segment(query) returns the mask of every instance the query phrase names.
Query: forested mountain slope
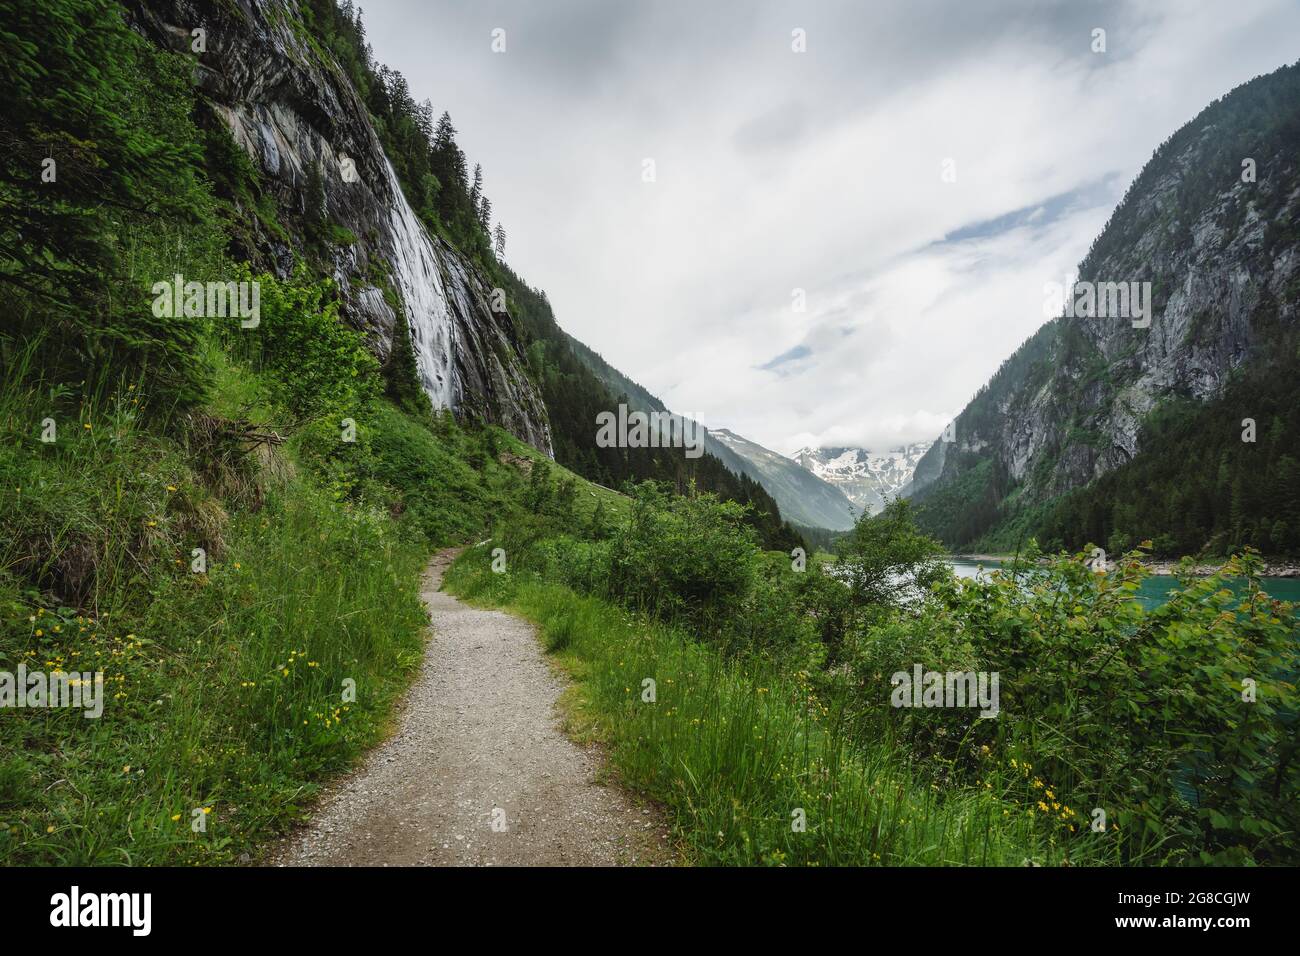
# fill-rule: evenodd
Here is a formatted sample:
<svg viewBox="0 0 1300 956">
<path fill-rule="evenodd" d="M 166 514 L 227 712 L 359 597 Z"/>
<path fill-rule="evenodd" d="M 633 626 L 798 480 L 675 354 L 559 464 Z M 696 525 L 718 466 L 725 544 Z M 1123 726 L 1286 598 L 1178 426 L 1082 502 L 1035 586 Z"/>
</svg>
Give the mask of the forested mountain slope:
<svg viewBox="0 0 1300 956">
<path fill-rule="evenodd" d="M 804 528 L 814 529 L 845 530 L 852 527 L 855 513 L 852 504 L 840 490 L 791 461 L 726 429 L 709 430 L 705 439 L 705 450 L 738 476 L 743 476 L 759 484 L 774 500 L 785 518 Z M 602 383 L 635 410 L 665 412 L 670 410 L 659 398 L 612 366 L 586 345 L 568 336 L 573 351 Z"/>
<path fill-rule="evenodd" d="M 1243 544 L 1282 554 L 1300 549 L 1300 516 L 1295 509 L 1295 475 L 1300 452 L 1300 415 L 1285 391 L 1297 372 L 1297 308 L 1300 280 L 1300 65 L 1254 79 L 1209 106 L 1162 144 L 1132 185 L 1077 270 L 1081 282 L 1151 283 L 1151 316 L 1061 317 L 1050 321 L 1019 349 L 957 417 L 951 442 L 938 441 L 918 466 L 915 493 L 923 524 L 952 546 L 1008 548 L 1032 534 L 1048 545 L 1079 546 L 1089 541 L 1119 549 L 1150 537 L 1163 552 L 1227 552 Z"/>
<path fill-rule="evenodd" d="M 489 283 L 473 260 L 485 244 L 486 222 L 466 225 L 461 216 L 466 183 L 456 181 L 465 161 L 446 128 L 430 129 L 434 144 L 425 161 L 441 186 L 403 191 L 413 172 L 401 157 L 391 163 L 384 140 L 401 140 L 433 122 L 428 109 L 416 109 L 397 78 L 342 67 L 330 42 L 331 24 L 345 20 L 331 4 L 230 4 L 200 0 L 149 0 L 133 6 L 134 25 L 163 48 L 194 56 L 199 99 L 198 119 L 204 131 L 209 170 L 220 197 L 231 201 L 238 214 L 230 251 L 285 278 L 304 259 L 334 280 L 342 318 L 365 333 L 372 349 L 394 376 L 413 376 L 435 405 L 503 426 L 536 447 L 550 450 L 549 427 L 539 393 L 524 369 L 522 338 L 506 309 L 493 309 Z M 439 236 L 439 232 L 462 241 L 463 253 Z M 251 162 L 231 151 L 242 148 Z"/>
<path fill-rule="evenodd" d="M 196 58 L 210 169 L 218 194 L 237 210 L 232 253 L 286 276 L 303 260 L 335 280 L 341 317 L 363 332 L 385 369 L 392 397 L 418 405 L 426 394 L 436 408 L 451 408 L 460 419 L 499 424 L 592 480 L 615 487 L 627 479 L 657 478 L 684 492 L 691 487 L 755 506 L 753 520 L 773 546 L 793 546 L 799 535 L 783 524 L 777 504 L 755 483 L 711 458 L 687 459 L 676 449 L 596 448 L 596 413 L 617 408 L 617 396 L 572 355 L 572 340 L 558 327 L 545 296 L 514 273 L 493 241 L 492 214 L 480 167 L 473 167 L 455 140 L 455 127 L 445 111 L 438 120 L 429 100 L 417 103 L 403 75 L 377 62 L 366 42 L 361 9 L 327 0 L 244 5 L 190 0 L 140 0 L 132 6 L 135 26 L 165 48 L 187 52 L 194 27 L 204 29 L 204 48 Z"/>
</svg>

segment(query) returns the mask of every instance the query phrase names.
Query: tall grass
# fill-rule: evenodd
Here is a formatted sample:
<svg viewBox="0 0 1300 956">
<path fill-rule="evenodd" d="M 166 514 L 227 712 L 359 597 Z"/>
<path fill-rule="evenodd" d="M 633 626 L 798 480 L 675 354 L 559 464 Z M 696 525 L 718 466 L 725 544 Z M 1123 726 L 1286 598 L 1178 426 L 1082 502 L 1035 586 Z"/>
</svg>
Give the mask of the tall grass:
<svg viewBox="0 0 1300 956">
<path fill-rule="evenodd" d="M 236 457 L 234 475 L 212 475 L 213 459 L 188 446 L 194 435 L 183 423 L 145 428 L 138 418 L 138 389 L 123 384 L 117 392 L 92 398 L 8 386 L 0 397 L 0 668 L 105 672 L 104 715 L 96 721 L 71 710 L 0 710 L 0 863 L 143 864 L 237 861 L 295 818 L 327 772 L 344 767 L 382 735 L 395 698 L 419 660 L 425 618 L 417 594 L 426 545 L 403 533 L 387 512 L 337 500 L 280 451 Z M 44 417 L 57 421 L 58 440 L 47 445 L 38 438 Z M 195 547 L 207 552 L 206 570 L 191 570 Z"/>
<path fill-rule="evenodd" d="M 446 578 L 449 590 L 474 601 L 506 606 L 539 623 L 546 646 L 580 683 L 573 720 L 594 726 L 623 782 L 664 803 L 686 853 L 699 863 L 717 865 L 1050 865 L 1110 863 L 1106 841 L 1078 825 L 1047 819 L 1025 795 L 1027 768 L 990 765 L 979 786 L 943 788 L 909 769 L 905 752 L 886 740 L 855 740 L 846 732 L 840 699 L 819 697 L 807 674 L 728 657 L 678 629 L 638 617 L 607 602 L 519 572 L 492 574 L 487 547 L 467 550 Z M 646 702 L 647 679 L 654 681 L 654 702 Z"/>
</svg>

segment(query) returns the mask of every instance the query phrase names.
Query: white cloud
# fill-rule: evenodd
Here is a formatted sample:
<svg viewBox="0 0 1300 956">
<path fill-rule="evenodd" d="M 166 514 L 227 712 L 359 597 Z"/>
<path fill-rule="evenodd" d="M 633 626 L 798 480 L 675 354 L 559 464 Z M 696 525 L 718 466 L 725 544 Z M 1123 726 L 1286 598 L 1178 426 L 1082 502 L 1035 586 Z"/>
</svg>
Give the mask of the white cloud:
<svg viewBox="0 0 1300 956">
<path fill-rule="evenodd" d="M 1076 5 L 898 3 L 896 7 L 834 3 L 800 6 L 749 3 L 628 5 L 495 3 L 418 5 L 373 0 L 365 5 L 368 32 L 377 57 L 406 74 L 415 96 L 450 110 L 470 159 L 484 163 L 487 192 L 509 233 L 508 259 L 530 282 L 546 289 L 561 325 L 669 404 L 784 452 L 808 443 L 884 445 L 933 437 L 1042 320 L 1042 286 L 1072 270 L 1153 148 L 1214 98 L 1293 57 L 1300 10 L 1287 0 Z M 940 244 L 948 233 L 1068 194 L 1080 197 L 988 235 Z M 498 24 L 509 29 L 510 53 L 491 55 L 488 34 Z M 1108 29 L 1108 54 L 1089 52 L 1091 25 Z M 791 27 L 808 28 L 808 53 L 789 52 Z M 808 354 L 765 371 L 761 366 L 801 345 Z M 658 182 L 640 182 L 644 157 L 656 159 Z M 957 183 L 940 180 L 941 162 L 956 160 Z M 794 288 L 806 290 L 807 312 L 790 309 Z"/>
</svg>

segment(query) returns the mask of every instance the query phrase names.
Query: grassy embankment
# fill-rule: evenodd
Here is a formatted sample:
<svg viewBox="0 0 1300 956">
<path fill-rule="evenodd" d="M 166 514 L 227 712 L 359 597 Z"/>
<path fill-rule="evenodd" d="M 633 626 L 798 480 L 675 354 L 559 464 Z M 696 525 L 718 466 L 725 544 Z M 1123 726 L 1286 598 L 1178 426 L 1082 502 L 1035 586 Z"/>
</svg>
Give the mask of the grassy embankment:
<svg viewBox="0 0 1300 956">
<path fill-rule="evenodd" d="M 0 635 L 0 669 L 105 673 L 104 712 L 98 720 L 68 709 L 0 711 L 0 862 L 98 864 L 218 863 L 235 861 L 296 818 L 323 778 L 347 766 L 386 732 L 392 706 L 420 659 L 425 618 L 418 599 L 419 578 L 431 548 L 482 536 L 518 494 L 520 471 L 497 456 L 524 448 L 500 430 L 464 432 L 449 421 L 407 415 L 382 399 L 371 399 L 354 412 L 358 441 L 344 444 L 334 423 L 320 420 L 283 441 L 234 438 L 241 431 L 273 434 L 247 423 L 284 421 L 265 377 L 213 350 L 214 388 L 206 405 L 163 425 L 140 411 L 147 383 L 90 396 L 31 390 L 11 381 L 0 396 Z M 45 418 L 56 422 L 56 441 L 39 441 Z"/>
<path fill-rule="evenodd" d="M 1136 551 L 1100 575 L 1087 564 L 1088 553 L 1028 561 L 979 581 L 954 579 L 936 542 L 917 533 L 904 503 L 862 522 L 844 542 L 837 575 L 759 549 L 735 507 L 704 497 L 678 499 L 643 485 L 623 520 L 598 528 L 530 508 L 530 519 L 501 524 L 493 540 L 464 553 L 448 574 L 448 589 L 470 600 L 507 607 L 539 623 L 546 645 L 577 682 L 568 703 L 574 733 L 604 741 L 621 780 L 666 805 L 687 855 L 705 864 L 907 864 L 1284 863 L 1296 860 L 1296 607 L 1262 592 L 1256 555 L 1234 559 L 1209 579 L 1186 577 L 1157 609 L 1137 599 L 1148 573 Z M 996 720 L 961 702 L 899 708 L 890 677 L 920 663 L 928 673 L 999 675 L 1001 694 Z M 492 552 L 500 546 L 509 558 L 504 573 L 493 573 Z"/>
<path fill-rule="evenodd" d="M 1102 839 L 1067 845 L 1025 806 L 1028 768 L 989 767 L 982 786 L 942 788 L 911 772 L 905 752 L 888 741 L 854 741 L 845 720 L 845 700 L 820 695 L 809 672 L 731 658 L 687 632 L 527 573 L 492 574 L 489 543 L 462 554 L 448 575 L 447 589 L 473 602 L 507 608 L 539 624 L 546 648 L 575 682 L 565 698 L 568 731 L 578 739 L 603 741 L 620 780 L 666 806 L 677 837 L 690 860 L 709 865 L 1007 865 L 1105 862 L 1108 850 Z M 654 680 L 654 702 L 645 701 L 646 679 Z"/>
</svg>

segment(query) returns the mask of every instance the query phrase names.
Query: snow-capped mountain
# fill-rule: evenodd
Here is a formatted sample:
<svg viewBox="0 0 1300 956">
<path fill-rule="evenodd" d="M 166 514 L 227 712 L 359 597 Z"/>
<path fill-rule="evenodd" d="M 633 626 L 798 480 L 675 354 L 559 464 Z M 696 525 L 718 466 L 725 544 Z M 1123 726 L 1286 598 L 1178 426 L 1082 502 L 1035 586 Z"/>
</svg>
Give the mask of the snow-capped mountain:
<svg viewBox="0 0 1300 956">
<path fill-rule="evenodd" d="M 759 482 L 775 499 L 784 517 L 798 525 L 840 531 L 852 528 L 855 519 L 854 508 L 845 494 L 832 483 L 821 480 L 792 460 L 724 428 L 708 429 L 705 447 L 728 467 Z"/>
<path fill-rule="evenodd" d="M 907 494 L 917 464 L 933 442 L 919 442 L 877 453 L 862 448 L 842 447 L 800 449 L 791 457 L 803 467 L 825 481 L 838 487 L 854 504 L 868 513 L 877 513 L 883 508 L 885 499 Z"/>
</svg>

